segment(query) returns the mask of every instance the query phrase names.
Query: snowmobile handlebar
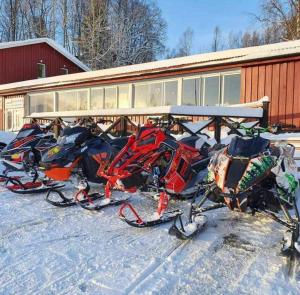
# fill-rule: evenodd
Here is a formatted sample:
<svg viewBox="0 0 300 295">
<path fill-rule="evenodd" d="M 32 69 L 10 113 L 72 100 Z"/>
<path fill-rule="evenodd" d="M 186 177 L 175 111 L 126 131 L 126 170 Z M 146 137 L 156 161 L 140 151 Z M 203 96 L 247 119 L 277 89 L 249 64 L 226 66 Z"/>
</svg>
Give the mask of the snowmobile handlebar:
<svg viewBox="0 0 300 295">
<path fill-rule="evenodd" d="M 242 123 L 238 122 L 235 122 L 231 123 L 227 123 L 227 125 L 231 130 L 236 131 L 238 132 L 238 128 L 239 129 L 244 131 L 246 136 L 251 136 L 251 137 L 256 135 L 258 136 L 262 133 L 268 132 L 271 133 L 276 134 L 278 131 L 278 126 L 274 125 L 267 127 L 261 127 L 257 126 L 247 127 L 243 126 Z"/>
</svg>

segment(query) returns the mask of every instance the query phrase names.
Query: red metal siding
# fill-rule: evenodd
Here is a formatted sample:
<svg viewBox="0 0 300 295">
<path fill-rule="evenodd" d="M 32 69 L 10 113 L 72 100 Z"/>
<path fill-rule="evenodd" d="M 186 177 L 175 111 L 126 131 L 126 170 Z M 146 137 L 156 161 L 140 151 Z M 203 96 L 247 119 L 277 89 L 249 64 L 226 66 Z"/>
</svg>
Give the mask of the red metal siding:
<svg viewBox="0 0 300 295">
<path fill-rule="evenodd" d="M 296 83 L 300 80 L 300 61 L 287 61 L 285 62 L 281 62 L 264 65 L 266 64 L 244 67 L 242 68 L 241 87 L 241 102 L 251 102 L 266 95 L 270 97 L 271 102 L 270 107 L 270 119 L 271 123 L 277 123 L 292 124 L 300 128 L 300 104 L 299 100 L 300 94 L 300 83 Z"/>
<path fill-rule="evenodd" d="M 46 64 L 46 76 L 48 77 L 62 74 L 60 69 L 66 66 L 70 73 L 84 72 L 82 69 L 46 43 L 37 44 L 15 47 L 14 48 L 0 49 L 0 84 L 3 84 L 28 80 L 35 79 L 37 78 L 37 63 L 41 61 Z"/>
</svg>

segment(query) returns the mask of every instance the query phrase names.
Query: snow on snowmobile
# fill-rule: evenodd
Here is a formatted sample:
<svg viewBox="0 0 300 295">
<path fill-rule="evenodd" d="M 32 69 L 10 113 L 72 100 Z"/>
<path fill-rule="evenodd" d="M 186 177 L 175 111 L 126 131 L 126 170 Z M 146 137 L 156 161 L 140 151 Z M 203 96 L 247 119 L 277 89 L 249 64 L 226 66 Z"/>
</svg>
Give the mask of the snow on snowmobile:
<svg viewBox="0 0 300 295">
<path fill-rule="evenodd" d="M 55 146 L 43 155 L 40 165 L 47 177 L 54 180 L 64 182 L 70 180 L 73 176 L 77 177 L 77 185 L 78 191 L 74 198 L 67 198 L 59 189 L 53 189 L 49 190 L 46 197 L 46 201 L 58 207 L 65 207 L 77 204 L 83 204 L 88 201 L 91 202 L 96 199 L 101 199 L 103 195 L 96 193 L 89 196 L 90 187 L 89 182 L 96 183 L 105 183 L 106 179 L 99 177 L 101 171 L 105 169 L 117 153 L 127 142 L 127 137 L 116 138 L 112 139 L 105 135 L 98 136 L 93 132 L 95 128 L 95 123 L 86 127 L 81 126 L 69 127 L 64 129 L 62 135 Z"/>
<path fill-rule="evenodd" d="M 196 143 L 204 140 L 195 134 L 178 141 L 169 133 L 172 125 L 167 128 L 151 123 L 141 127 L 137 134 L 130 137 L 127 144 L 115 158 L 106 171 L 99 174 L 107 180 L 105 191 L 105 196 L 108 204 L 113 202 L 111 189 L 117 189 L 126 192 L 132 193 L 138 190 L 145 191 L 151 191 L 159 194 L 159 199 L 157 211 L 152 220 L 142 220 L 130 203 L 127 202 L 122 205 L 119 212 L 119 217 L 130 225 L 137 227 L 146 227 L 170 221 L 180 214 L 181 210 L 166 211 L 171 196 L 182 196 L 191 194 L 196 182 L 201 182 L 201 172 L 206 168 L 209 161 L 209 157 L 207 148 L 204 144 L 201 150 L 195 148 Z M 136 219 L 132 220 L 128 219 L 125 213 L 128 210 L 132 212 Z M 92 210 L 99 210 L 102 208 L 101 204 L 97 206 L 91 206 L 87 203 L 86 207 Z"/>
<path fill-rule="evenodd" d="M 288 251 L 296 249 L 300 250 L 298 243 L 299 231 L 299 214 L 296 202 L 296 192 L 298 185 L 296 164 L 293 158 L 295 148 L 291 145 L 284 142 L 273 143 L 259 135 L 266 130 L 259 128 L 250 128 L 246 133 L 253 136 L 247 138 L 239 136 L 234 137 L 229 145 L 215 154 L 212 158 L 208 167 L 208 173 L 205 192 L 202 198 L 196 203 L 194 198 L 192 202 L 188 220 L 185 225 L 180 215 L 168 232 L 182 239 L 190 238 L 203 228 L 206 222 L 206 216 L 202 214 L 208 211 L 227 206 L 230 210 L 236 210 L 242 212 L 249 212 L 253 215 L 258 212 L 267 215 L 282 225 L 286 227 L 291 234 L 291 239 L 290 243 L 285 239 L 283 249 Z M 204 207 L 204 202 L 211 200 L 214 204 Z M 280 215 L 280 211 L 283 211 L 285 219 Z M 293 208 L 293 214 L 288 210 Z"/>
<path fill-rule="evenodd" d="M 3 149 L 0 154 L 5 169 L 1 177 L 1 181 L 5 183 L 6 188 L 16 193 L 26 194 L 43 192 L 48 190 L 49 187 L 58 187 L 62 186 L 43 177 L 41 178 L 37 170 L 38 164 L 43 154 L 54 145 L 56 144 L 56 141 L 52 134 L 49 134 L 49 131 L 52 126 L 52 123 L 47 126 L 40 125 L 35 122 L 33 123 L 24 124 L 20 131 L 18 133 L 15 139 L 14 139 L 7 145 Z M 25 176 L 17 175 L 11 177 L 10 173 L 23 172 L 31 179 L 24 182 L 20 180 Z"/>
</svg>

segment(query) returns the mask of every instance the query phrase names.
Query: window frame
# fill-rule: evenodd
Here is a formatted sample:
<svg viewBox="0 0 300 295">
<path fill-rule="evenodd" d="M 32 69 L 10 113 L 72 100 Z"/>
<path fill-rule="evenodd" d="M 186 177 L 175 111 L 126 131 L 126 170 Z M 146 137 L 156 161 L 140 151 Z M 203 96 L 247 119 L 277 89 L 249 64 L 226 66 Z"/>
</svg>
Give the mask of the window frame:
<svg viewBox="0 0 300 295">
<path fill-rule="evenodd" d="M 229 71 L 231 72 L 227 72 L 222 75 L 222 90 L 221 88 L 222 92 L 221 91 L 222 95 L 221 100 L 221 105 L 225 105 L 224 102 L 225 85 L 224 80 L 225 76 L 227 76 L 240 75 L 240 79 L 241 77 L 241 71 Z M 241 82 L 240 84 L 240 97 L 241 95 Z"/>
<path fill-rule="evenodd" d="M 34 93 L 28 94 L 29 100 L 29 107 L 28 105 L 29 110 L 29 114 L 31 114 L 31 98 L 35 96 L 48 95 L 52 95 L 53 103 L 53 112 L 57 111 L 56 110 L 56 105 L 55 101 L 56 97 L 56 92 L 54 91 L 49 91 L 51 92 L 46 92 Z"/>
<path fill-rule="evenodd" d="M 212 74 L 208 74 L 202 75 L 202 86 L 203 84 L 202 90 L 203 90 L 201 94 L 202 94 L 202 106 L 208 106 L 205 104 L 206 98 L 206 92 L 205 94 L 206 88 L 206 78 L 211 78 L 218 77 L 219 79 L 219 85 L 218 102 L 219 102 L 217 106 L 222 106 L 221 98 L 222 82 L 222 74 L 220 73 L 215 73 L 217 74 L 210 73 Z M 210 106 L 216 106 L 214 105 L 207 105 Z"/>
<path fill-rule="evenodd" d="M 101 86 L 99 87 L 90 87 L 89 90 L 89 110 L 92 110 L 91 101 L 92 103 L 92 91 L 95 90 L 101 90 L 102 88 L 103 94 L 102 105 L 102 109 L 104 109 L 105 97 L 105 87 Z"/>
<path fill-rule="evenodd" d="M 78 92 L 85 91 L 87 92 L 87 108 L 86 110 L 89 110 L 89 88 L 76 88 L 72 89 L 58 91 L 55 91 L 57 99 L 56 105 L 55 105 L 57 110 L 54 111 L 60 111 L 58 110 L 59 104 L 59 98 L 60 93 Z M 78 109 L 79 105 L 79 98 L 77 94 L 76 96 L 76 110 L 72 110 L 69 112 L 76 111 L 84 111 L 84 110 L 80 110 Z M 65 109 L 64 111 L 66 111 Z"/>
</svg>

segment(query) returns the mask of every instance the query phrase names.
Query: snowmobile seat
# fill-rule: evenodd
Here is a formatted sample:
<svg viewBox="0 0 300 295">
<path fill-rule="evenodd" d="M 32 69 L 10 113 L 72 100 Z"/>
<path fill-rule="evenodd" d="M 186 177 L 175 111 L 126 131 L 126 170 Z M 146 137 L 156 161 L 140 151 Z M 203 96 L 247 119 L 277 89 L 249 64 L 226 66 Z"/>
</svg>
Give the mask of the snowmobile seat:
<svg viewBox="0 0 300 295">
<path fill-rule="evenodd" d="M 195 147 L 197 140 L 199 140 L 199 137 L 197 136 L 188 136 L 190 137 L 186 137 L 180 140 L 181 143 L 188 145 L 192 147 Z"/>
<path fill-rule="evenodd" d="M 254 137 L 249 139 L 245 139 L 241 137 L 237 136 L 232 139 L 232 140 L 228 148 L 228 154 L 233 157 L 242 157 L 251 158 L 265 151 L 268 147 L 270 143 L 270 141 L 264 138 L 257 136 L 259 137 Z"/>
<path fill-rule="evenodd" d="M 126 145 L 128 141 L 128 137 L 126 136 L 122 136 L 124 137 L 118 137 L 110 140 L 109 143 L 113 146 L 119 149 L 121 149 Z"/>
</svg>

